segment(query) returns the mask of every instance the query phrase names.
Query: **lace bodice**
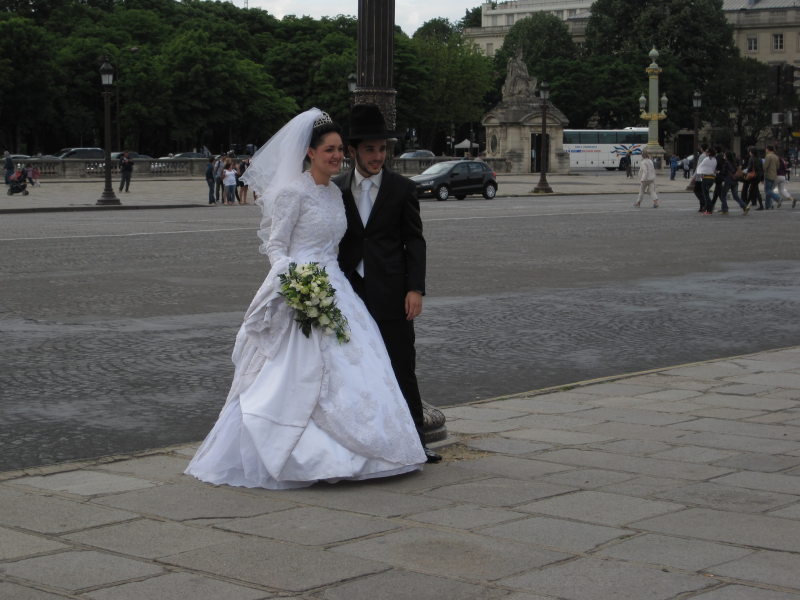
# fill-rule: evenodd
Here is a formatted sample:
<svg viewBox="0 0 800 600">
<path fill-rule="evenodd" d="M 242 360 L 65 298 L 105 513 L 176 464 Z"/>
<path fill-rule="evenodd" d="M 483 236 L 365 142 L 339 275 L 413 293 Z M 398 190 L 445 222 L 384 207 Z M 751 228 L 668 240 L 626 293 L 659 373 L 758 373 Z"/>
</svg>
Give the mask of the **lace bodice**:
<svg viewBox="0 0 800 600">
<path fill-rule="evenodd" d="M 277 194 L 272 209 L 272 220 L 269 238 L 264 248 L 272 266 L 291 260 L 300 264 L 313 261 L 323 264 L 335 264 L 337 259 L 337 247 L 345 232 L 347 224 L 341 192 L 335 184 L 317 185 L 310 174 L 306 172 L 288 187 Z"/>
</svg>

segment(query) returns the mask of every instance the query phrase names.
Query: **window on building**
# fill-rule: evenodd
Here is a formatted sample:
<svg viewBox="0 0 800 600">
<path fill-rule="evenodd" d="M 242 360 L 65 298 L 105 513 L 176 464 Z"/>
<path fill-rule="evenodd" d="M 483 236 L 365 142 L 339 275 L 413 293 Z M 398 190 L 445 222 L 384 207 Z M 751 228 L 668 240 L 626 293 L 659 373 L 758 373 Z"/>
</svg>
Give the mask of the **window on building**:
<svg viewBox="0 0 800 600">
<path fill-rule="evenodd" d="M 772 34 L 772 47 L 773 51 L 784 51 L 784 36 L 782 33 Z"/>
<path fill-rule="evenodd" d="M 486 46 L 486 56 L 491 57 L 494 55 L 494 50 L 493 43 L 487 43 Z"/>
<path fill-rule="evenodd" d="M 750 52 L 757 52 L 758 50 L 758 42 L 757 37 L 748 37 L 747 40 L 747 51 Z"/>
</svg>

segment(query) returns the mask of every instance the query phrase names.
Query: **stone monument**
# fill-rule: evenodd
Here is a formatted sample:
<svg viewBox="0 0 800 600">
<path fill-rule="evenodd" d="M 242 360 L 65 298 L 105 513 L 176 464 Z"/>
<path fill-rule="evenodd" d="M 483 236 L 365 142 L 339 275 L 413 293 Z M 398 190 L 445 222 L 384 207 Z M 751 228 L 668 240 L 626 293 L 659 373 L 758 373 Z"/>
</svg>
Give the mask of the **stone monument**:
<svg viewBox="0 0 800 600">
<path fill-rule="evenodd" d="M 538 86 L 537 79 L 529 74 L 521 49 L 508 61 L 506 78 L 502 90 L 502 100 L 485 115 L 482 120 L 487 140 L 486 155 L 487 159 L 505 159 L 510 173 L 528 173 L 537 171 L 536 150 L 541 144 L 542 120 L 542 102 L 535 92 Z M 548 149 L 547 171 L 554 173 L 566 173 L 569 169 L 569 156 L 563 149 L 563 128 L 569 121 L 560 110 L 548 102 L 545 127 L 548 135 L 544 147 Z"/>
</svg>

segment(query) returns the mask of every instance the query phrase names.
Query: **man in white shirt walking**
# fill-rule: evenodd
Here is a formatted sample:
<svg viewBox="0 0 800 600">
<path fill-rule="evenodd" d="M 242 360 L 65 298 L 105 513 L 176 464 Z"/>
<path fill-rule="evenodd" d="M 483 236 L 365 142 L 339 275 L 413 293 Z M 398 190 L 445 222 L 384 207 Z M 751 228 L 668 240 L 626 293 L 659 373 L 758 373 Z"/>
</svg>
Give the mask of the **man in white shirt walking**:
<svg viewBox="0 0 800 600">
<path fill-rule="evenodd" d="M 649 153 L 646 149 L 642 151 L 642 159 L 639 165 L 640 175 L 640 188 L 637 201 L 634 203 L 634 207 L 640 207 L 642 199 L 644 194 L 649 192 L 650 197 L 653 203 L 653 208 L 657 208 L 659 204 L 655 183 L 656 172 L 653 161 L 650 157 Z"/>
</svg>

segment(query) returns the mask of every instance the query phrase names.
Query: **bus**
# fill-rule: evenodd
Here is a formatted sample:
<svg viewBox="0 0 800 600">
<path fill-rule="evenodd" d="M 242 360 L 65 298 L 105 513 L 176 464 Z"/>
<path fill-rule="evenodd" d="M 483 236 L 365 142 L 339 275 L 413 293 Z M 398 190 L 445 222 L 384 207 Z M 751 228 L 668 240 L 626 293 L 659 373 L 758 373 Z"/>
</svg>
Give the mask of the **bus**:
<svg viewBox="0 0 800 600">
<path fill-rule="evenodd" d="M 632 167 L 637 168 L 643 150 L 648 140 L 648 128 L 642 127 L 628 127 L 623 129 L 588 130 L 568 129 L 563 130 L 563 149 L 570 155 L 570 168 L 605 168 L 609 170 L 618 169 L 620 158 L 630 151 L 632 160 Z"/>
</svg>

